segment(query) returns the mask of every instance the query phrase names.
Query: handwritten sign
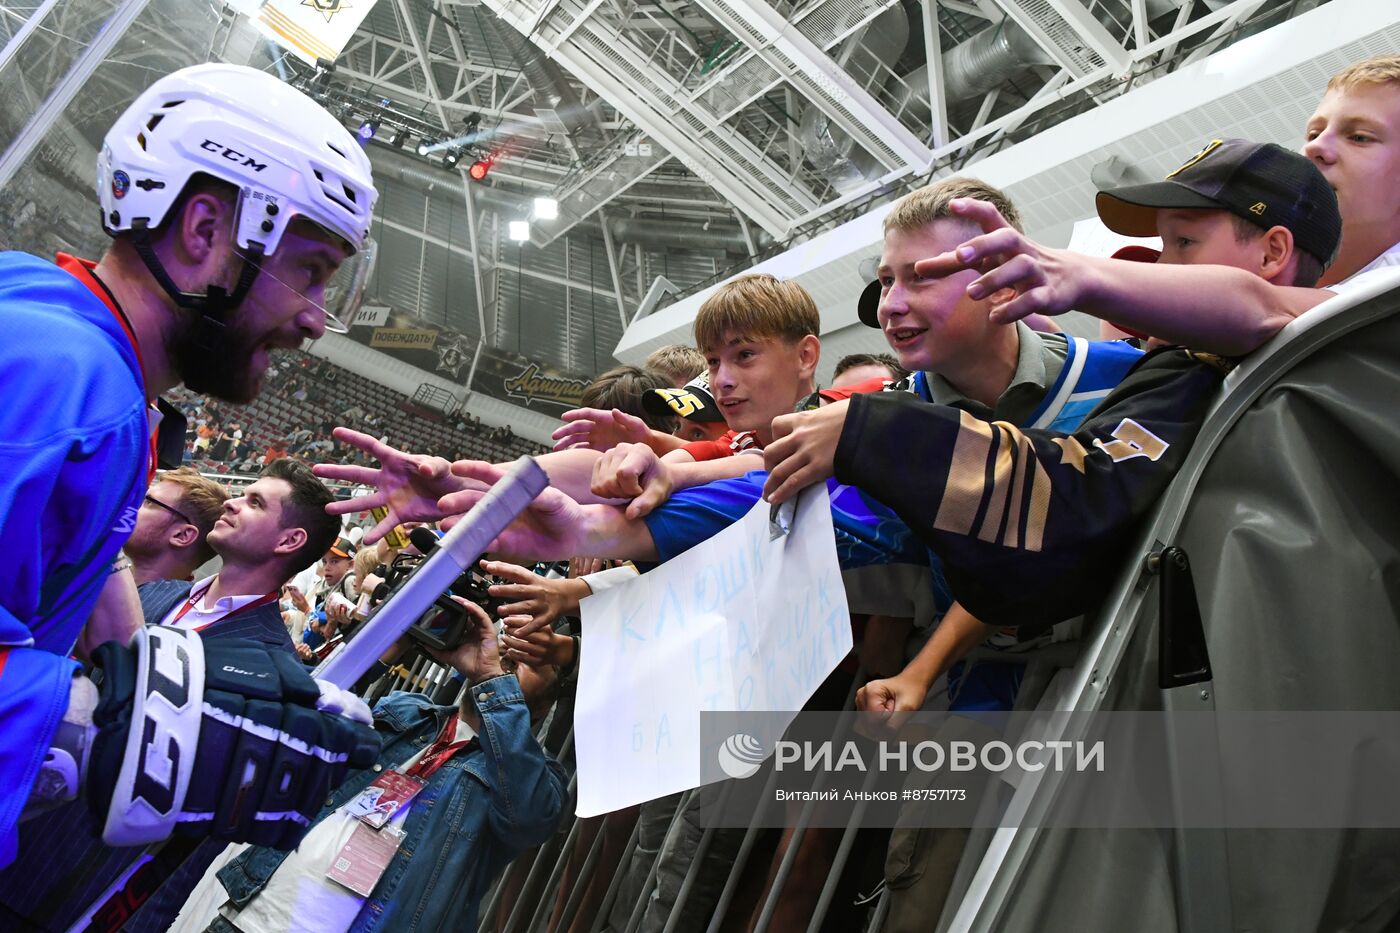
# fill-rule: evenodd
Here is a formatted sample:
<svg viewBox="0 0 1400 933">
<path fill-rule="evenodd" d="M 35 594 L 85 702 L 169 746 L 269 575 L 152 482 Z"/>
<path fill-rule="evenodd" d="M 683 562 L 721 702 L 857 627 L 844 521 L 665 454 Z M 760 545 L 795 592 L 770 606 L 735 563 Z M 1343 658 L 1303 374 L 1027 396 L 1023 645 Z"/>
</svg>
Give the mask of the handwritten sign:
<svg viewBox="0 0 1400 933">
<path fill-rule="evenodd" d="M 824 484 L 803 492 L 789 535 L 770 541 L 768 503 L 761 501 L 742 519 L 701 544 L 635 580 L 591 596 L 582 602 L 583 642 L 575 722 L 580 816 L 592 816 L 701 785 L 701 755 L 716 752 L 700 748 L 700 712 L 710 710 L 789 712 L 793 717 L 852 647 L 848 609 L 835 550 L 829 500 Z"/>
</svg>

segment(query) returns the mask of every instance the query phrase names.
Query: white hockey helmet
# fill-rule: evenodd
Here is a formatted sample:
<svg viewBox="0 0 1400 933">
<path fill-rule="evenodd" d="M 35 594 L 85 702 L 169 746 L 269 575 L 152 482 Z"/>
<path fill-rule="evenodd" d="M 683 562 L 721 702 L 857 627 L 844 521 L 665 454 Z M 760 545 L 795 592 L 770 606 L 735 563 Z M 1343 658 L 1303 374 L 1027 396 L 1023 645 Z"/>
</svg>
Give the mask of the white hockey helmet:
<svg viewBox="0 0 1400 933">
<path fill-rule="evenodd" d="M 184 68 L 156 81 L 112 124 L 97 160 L 97 186 L 104 228 L 112 235 L 143 225 L 153 229 L 162 223 L 191 176 L 202 172 L 240 188 L 236 241 L 238 248 L 273 254 L 290 222 L 298 216 L 311 220 L 358 250 L 368 243 L 371 215 L 376 196 L 369 159 L 350 132 L 311 98 L 272 75 L 244 66 L 214 63 Z"/>
</svg>

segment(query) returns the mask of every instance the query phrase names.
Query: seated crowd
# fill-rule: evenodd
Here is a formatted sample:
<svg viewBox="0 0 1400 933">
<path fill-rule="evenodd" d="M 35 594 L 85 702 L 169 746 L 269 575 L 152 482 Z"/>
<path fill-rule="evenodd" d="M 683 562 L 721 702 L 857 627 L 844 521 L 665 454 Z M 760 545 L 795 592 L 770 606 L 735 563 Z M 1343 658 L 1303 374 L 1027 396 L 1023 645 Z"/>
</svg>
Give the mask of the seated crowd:
<svg viewBox="0 0 1400 933">
<path fill-rule="evenodd" d="M 225 932 L 502 929 L 522 912 L 554 930 L 706 930 L 736 859 L 752 878 L 726 899 L 725 929 L 753 928 L 784 858 L 796 862 L 767 921 L 773 930 L 807 929 L 841 842 L 840 832 L 769 833 L 750 849 L 741 832 L 716 832 L 692 869 L 703 831 L 683 794 L 577 823 L 572 851 L 554 871 L 531 871 L 526 852 L 554 858 L 572 802 L 569 732 L 581 650 L 580 601 L 694 547 L 765 500 L 780 504 L 816 482 L 860 490 L 859 504 L 833 495 L 832 518 L 844 570 L 880 564 L 895 546 L 933 568 L 921 610 L 902 616 L 860 611 L 852 598 L 855 656 L 832 673 L 806 708 L 891 713 L 924 709 L 1011 710 L 1020 698 L 1027 650 L 1067 637 L 1103 595 L 1121 556 L 1182 463 L 1229 370 L 1296 318 L 1400 257 L 1400 57 L 1363 61 L 1334 77 L 1308 126 L 1302 155 L 1270 143 L 1213 139 L 1162 182 L 1100 192 L 1096 211 L 1112 231 L 1163 239 L 1159 255 L 1096 259 L 1038 245 L 1022 232 L 1018 209 L 1005 193 L 968 175 L 942 179 L 904 196 L 886 216 L 878 278 L 861 294 L 859 320 L 882 333 L 889 352 L 843 358 L 830 387 L 817 386 L 822 331 L 816 302 L 797 284 L 754 273 L 720 286 L 698 310 L 692 346 L 666 346 L 644 364 L 603 373 L 539 459 L 551 484 L 499 537 L 481 566 L 483 599 L 462 600 L 465 636 L 457 648 L 395 646 L 357 688 L 371 698 L 383 748 L 374 767 L 356 772 L 326 802 L 296 851 L 208 842 L 152 852 L 106 848 L 86 812 L 54 811 L 26 838 L 69 838 L 62 852 L 26 850 L 0 877 L 0 927 L 61 930 L 95 914 L 121 914 L 109 929 Z M 327 365 L 304 356 L 279 368 L 265 404 L 217 410 L 190 396 L 193 466 L 162 474 L 150 487 L 129 546 L 146 622 L 195 630 L 205 638 L 252 637 L 309 665 L 358 632 L 397 574 L 482 497 L 523 445 L 440 424 L 414 432 L 389 391 L 324 379 Z M 863 929 L 872 906 L 857 893 L 886 884 L 882 930 L 929 930 L 949 900 L 965 830 L 862 832 L 824 919 L 827 929 Z M 1069 309 L 1088 313 L 1132 337 L 1091 341 L 1039 327 Z M 236 496 L 201 473 L 211 460 L 258 476 Z M 318 478 L 361 485 L 360 495 L 337 501 Z M 293 429 L 284 404 L 327 429 Z M 117 881 L 136 865 L 150 866 L 145 886 Z"/>
<path fill-rule="evenodd" d="M 170 393 L 169 399 L 180 407 L 188 422 L 186 462 L 204 472 L 256 475 L 261 466 L 285 455 L 309 463 L 369 464 L 364 453 L 337 441 L 330 435 L 334 426 L 348 426 L 410 448 L 456 459 L 509 459 L 538 452 L 538 446 L 513 434 L 508 425 L 488 426 L 467 411 L 446 415 L 413 404 L 406 396 L 302 351 L 288 351 L 267 372 L 260 397 L 246 406 L 234 406 L 196 395 L 182 388 Z"/>
</svg>

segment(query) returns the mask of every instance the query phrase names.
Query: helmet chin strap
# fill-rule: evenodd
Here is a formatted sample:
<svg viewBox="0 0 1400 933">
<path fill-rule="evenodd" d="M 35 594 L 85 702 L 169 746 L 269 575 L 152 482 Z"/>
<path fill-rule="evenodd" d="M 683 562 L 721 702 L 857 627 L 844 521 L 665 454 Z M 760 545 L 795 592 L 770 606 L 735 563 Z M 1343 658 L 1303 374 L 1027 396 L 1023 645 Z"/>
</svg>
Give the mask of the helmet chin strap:
<svg viewBox="0 0 1400 933">
<path fill-rule="evenodd" d="M 220 346 L 229 313 L 237 308 L 246 297 L 261 268 L 262 253 L 260 247 L 254 245 L 244 259 L 243 268 L 232 292 L 219 285 L 210 284 L 204 294 L 181 291 L 165 270 L 153 247 L 149 229 L 139 220 L 133 227 L 131 241 L 142 261 L 154 279 L 179 308 L 196 312 L 199 316 L 193 334 L 196 347 L 203 352 L 213 352 Z"/>
</svg>

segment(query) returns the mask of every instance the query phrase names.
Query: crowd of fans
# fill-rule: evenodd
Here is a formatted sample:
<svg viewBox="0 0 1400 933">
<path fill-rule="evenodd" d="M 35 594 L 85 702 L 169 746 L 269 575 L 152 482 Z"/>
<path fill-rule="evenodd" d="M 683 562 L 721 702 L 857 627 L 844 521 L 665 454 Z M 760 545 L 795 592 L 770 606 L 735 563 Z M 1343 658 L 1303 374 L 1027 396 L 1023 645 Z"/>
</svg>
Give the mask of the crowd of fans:
<svg viewBox="0 0 1400 933">
<path fill-rule="evenodd" d="M 970 176 L 946 178 L 903 197 L 885 218 L 881 268 L 860 299 L 859 319 L 882 332 L 891 352 L 841 359 L 832 386 L 817 386 L 821 324 L 815 301 L 798 284 L 755 273 L 721 285 L 698 309 L 692 346 L 676 345 L 600 376 L 539 459 L 551 484 L 491 547 L 517 561 L 483 560 L 435 610 L 453 637 L 401 639 L 353 689 L 373 702 L 378 753 L 323 800 L 294 848 L 274 839 L 109 849 L 87 810 L 68 806 L 43 815 L 0 880 L 0 927 L 53 929 L 119 914 L 109 929 L 225 933 L 297 930 L 501 929 L 523 910 L 554 930 L 705 930 L 733 867 L 746 861 L 745 881 L 726 895 L 725 928 L 807 929 L 842 843 L 840 832 L 702 832 L 698 796 L 675 795 L 578 823 L 556 870 L 530 870 L 560 852 L 574 760 L 569 735 L 582 650 L 581 599 L 634 580 L 645 565 L 672 559 L 740 518 L 763 498 L 778 505 L 812 484 L 828 483 L 842 569 L 920 566 L 906 613 L 870 610 L 851 594 L 855 655 L 831 673 L 805 709 L 1009 711 L 1020 699 L 1027 650 L 1076 636 L 1075 621 L 1102 596 L 1114 562 L 1179 468 L 1229 369 L 1299 315 L 1400 257 L 1400 57 L 1357 64 L 1334 78 L 1308 128 L 1304 154 L 1241 140 L 1214 140 L 1162 183 L 1102 191 L 1097 212 L 1114 231 L 1163 238 L 1159 254 L 1094 259 L 1040 246 L 1026 237 L 1008 195 Z M 127 547 L 146 623 L 195 633 L 207 642 L 245 638 L 308 667 L 357 635 L 396 582 L 528 445 L 505 430 L 412 415 L 405 399 L 306 354 L 289 354 L 267 373 L 260 400 L 239 408 L 176 392 L 189 418 L 188 463 L 150 483 Z M 927 930 L 949 900 L 965 830 L 862 830 L 825 918 L 825 929 L 864 929 L 874 887 L 886 885 L 883 931 Z M 1095 315 L 1127 337 L 1088 341 L 1058 333 L 1052 317 L 1072 309 Z M 234 495 L 208 472 L 256 476 Z M 357 494 L 336 501 L 323 480 L 356 484 Z M 783 861 L 799 865 L 765 910 Z"/>
</svg>

